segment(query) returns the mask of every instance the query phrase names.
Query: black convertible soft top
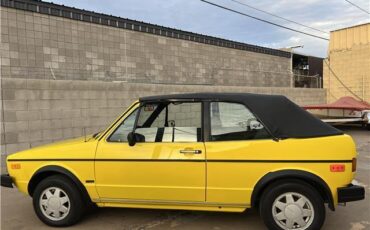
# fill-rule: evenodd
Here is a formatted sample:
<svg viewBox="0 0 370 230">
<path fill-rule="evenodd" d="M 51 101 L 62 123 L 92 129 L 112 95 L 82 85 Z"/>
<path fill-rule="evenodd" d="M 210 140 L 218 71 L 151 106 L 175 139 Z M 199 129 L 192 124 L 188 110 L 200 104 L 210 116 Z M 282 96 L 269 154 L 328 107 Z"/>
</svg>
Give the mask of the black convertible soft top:
<svg viewBox="0 0 370 230">
<path fill-rule="evenodd" d="M 166 95 L 143 97 L 139 99 L 142 102 L 176 101 L 219 101 L 240 103 L 243 104 L 253 112 L 261 121 L 275 138 L 301 138 L 318 137 L 336 135 L 341 135 L 343 132 L 323 122 L 294 103 L 284 96 L 280 95 L 269 95 L 245 93 L 191 93 L 187 94 L 180 94 Z"/>
</svg>

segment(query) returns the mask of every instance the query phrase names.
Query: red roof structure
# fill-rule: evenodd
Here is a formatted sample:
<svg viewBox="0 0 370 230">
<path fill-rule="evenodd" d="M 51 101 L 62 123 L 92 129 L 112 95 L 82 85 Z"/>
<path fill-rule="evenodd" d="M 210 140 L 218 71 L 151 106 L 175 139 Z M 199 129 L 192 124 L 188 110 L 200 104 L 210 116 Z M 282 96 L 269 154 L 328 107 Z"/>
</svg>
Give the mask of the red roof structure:
<svg viewBox="0 0 370 230">
<path fill-rule="evenodd" d="M 311 105 L 303 106 L 304 109 L 344 109 L 361 111 L 364 110 L 370 110 L 370 104 L 364 101 L 358 101 L 355 99 L 349 96 L 345 96 L 347 97 L 342 97 L 336 101 L 332 103 L 326 104 Z"/>
</svg>

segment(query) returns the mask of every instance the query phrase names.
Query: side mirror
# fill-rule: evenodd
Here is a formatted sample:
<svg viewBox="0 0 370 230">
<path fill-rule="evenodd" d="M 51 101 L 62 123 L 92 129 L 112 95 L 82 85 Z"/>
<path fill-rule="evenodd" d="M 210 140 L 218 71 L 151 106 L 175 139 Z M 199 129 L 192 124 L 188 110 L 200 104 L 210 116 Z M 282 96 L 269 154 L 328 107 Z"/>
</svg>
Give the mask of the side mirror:
<svg viewBox="0 0 370 230">
<path fill-rule="evenodd" d="M 176 125 L 175 124 L 175 120 L 168 120 L 169 127 L 175 127 Z"/>
<path fill-rule="evenodd" d="M 127 137 L 128 142 L 129 146 L 134 146 L 136 143 L 136 136 L 134 132 L 130 132 Z"/>
<path fill-rule="evenodd" d="M 251 130 L 258 130 L 263 129 L 263 125 L 258 121 L 256 120 L 252 120 L 249 125 Z"/>
</svg>

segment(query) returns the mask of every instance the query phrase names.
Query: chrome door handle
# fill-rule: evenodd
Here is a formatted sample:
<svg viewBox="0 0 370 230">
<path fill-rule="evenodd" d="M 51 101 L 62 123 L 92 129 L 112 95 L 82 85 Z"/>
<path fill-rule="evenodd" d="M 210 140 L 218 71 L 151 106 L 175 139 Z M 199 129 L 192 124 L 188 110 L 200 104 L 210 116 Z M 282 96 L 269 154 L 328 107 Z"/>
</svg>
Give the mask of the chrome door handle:
<svg viewBox="0 0 370 230">
<path fill-rule="evenodd" d="M 188 153 L 193 154 L 200 154 L 203 152 L 200 150 L 180 150 L 180 153 L 185 154 L 190 154 Z"/>
</svg>

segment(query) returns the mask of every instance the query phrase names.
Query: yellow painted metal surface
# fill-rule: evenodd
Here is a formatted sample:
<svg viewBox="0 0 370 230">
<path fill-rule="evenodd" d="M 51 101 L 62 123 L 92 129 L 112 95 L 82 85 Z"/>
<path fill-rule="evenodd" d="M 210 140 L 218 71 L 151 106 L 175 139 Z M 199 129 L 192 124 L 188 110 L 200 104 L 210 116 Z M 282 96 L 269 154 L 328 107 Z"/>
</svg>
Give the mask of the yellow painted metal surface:
<svg viewBox="0 0 370 230">
<path fill-rule="evenodd" d="M 70 161 L 74 159 L 94 159 L 97 142 L 98 141 L 88 135 L 86 143 L 84 138 L 79 138 L 75 139 L 42 146 L 19 152 L 11 155 L 7 157 L 7 166 L 9 174 L 15 179 L 15 184 L 19 190 L 25 193 L 28 193 L 27 189 L 28 183 L 34 174 L 42 167 L 50 165 L 63 167 L 75 175 L 86 188 L 91 198 L 98 198 L 94 184 L 85 183 L 86 180 L 94 180 L 94 161 Z M 14 163 L 19 163 L 21 167 L 20 169 L 12 169 L 10 165 Z M 23 159 L 31 159 L 35 161 L 21 161 L 13 162 L 12 159 L 22 160 Z M 61 159 L 69 159 L 69 161 L 60 160 Z M 54 162 L 53 159 L 57 159 Z"/>
<path fill-rule="evenodd" d="M 26 193 L 29 180 L 39 168 L 49 165 L 55 165 L 65 168 L 76 176 L 86 188 L 92 200 L 100 206 L 120 207 L 181 209 L 240 212 L 250 207 L 252 192 L 257 182 L 267 173 L 286 169 L 296 169 L 312 173 L 323 179 L 331 190 L 335 203 L 337 202 L 337 188 L 349 184 L 354 176 L 351 163 L 345 163 L 345 172 L 330 172 L 330 163 L 314 163 L 300 162 L 306 160 L 350 160 L 357 155 L 354 143 L 350 136 L 344 135 L 314 138 L 281 140 L 277 142 L 272 140 L 238 141 L 183 143 L 138 143 L 132 147 L 125 143 L 114 143 L 105 141 L 111 132 L 129 113 L 126 113 L 112 126 L 98 138 L 87 137 L 87 141 L 81 138 L 49 145 L 17 153 L 9 156 L 7 164 L 10 174 L 19 190 Z M 201 154 L 180 154 L 180 149 L 191 149 L 202 150 Z M 38 161 L 17 161 L 21 168 L 11 166 L 15 159 L 21 160 L 30 159 Z M 86 180 L 94 180 L 96 183 L 86 183 Z M 296 161 L 292 163 L 283 162 L 289 160 Z M 276 160 L 281 162 L 268 162 Z"/>
<path fill-rule="evenodd" d="M 96 165 L 95 169 L 96 177 L 96 187 L 100 197 L 105 198 L 147 199 L 158 200 L 174 200 L 205 201 L 205 183 L 206 177 L 205 156 L 204 143 L 138 143 L 132 147 L 125 143 L 111 143 L 103 141 L 99 144 L 96 156 Z M 180 154 L 181 149 L 192 149 L 201 150 L 202 154 Z M 107 161 L 103 159 L 115 159 L 115 161 Z"/>
<path fill-rule="evenodd" d="M 293 169 L 300 170 L 312 173 L 323 179 L 329 186 L 334 197 L 337 198 L 337 188 L 345 186 L 351 181 L 354 176 L 351 171 L 352 163 L 345 163 L 346 171 L 342 173 L 336 173 L 330 172 L 330 163 L 301 163 L 298 161 L 309 160 L 336 160 L 351 159 L 356 156 L 354 144 L 350 136 L 345 135 L 339 136 L 303 139 L 288 139 L 277 142 L 272 140 L 219 142 L 206 142 L 207 156 L 207 201 L 212 202 L 241 203 L 245 203 L 250 204 L 250 200 L 254 187 L 259 180 L 269 172 L 275 172 L 280 170 Z M 223 160 L 221 159 L 238 160 L 245 160 L 251 162 L 212 162 L 212 160 Z M 270 160 L 293 160 L 298 162 L 292 163 L 269 163 Z"/>
</svg>

